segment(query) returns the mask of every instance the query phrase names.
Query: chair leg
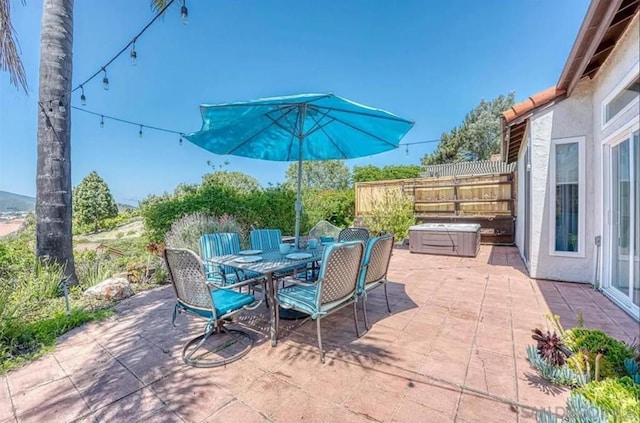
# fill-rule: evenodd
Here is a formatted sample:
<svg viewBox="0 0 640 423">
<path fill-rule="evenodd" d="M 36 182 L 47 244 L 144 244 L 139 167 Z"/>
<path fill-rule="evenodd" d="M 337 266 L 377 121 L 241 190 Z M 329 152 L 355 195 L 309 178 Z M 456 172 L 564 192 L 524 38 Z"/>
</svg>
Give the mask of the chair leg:
<svg viewBox="0 0 640 423">
<path fill-rule="evenodd" d="M 384 289 L 385 297 L 388 313 L 391 314 L 391 309 L 390 309 L 388 296 L 387 289 L 387 284 L 385 281 L 383 284 Z"/>
<path fill-rule="evenodd" d="M 320 352 L 320 358 L 322 363 L 326 362 L 325 361 L 324 356 L 324 352 L 322 347 L 321 330 L 321 326 L 320 324 L 321 318 L 317 318 L 316 320 L 317 330 L 318 343 Z"/>
<path fill-rule="evenodd" d="M 358 324 L 357 319 L 357 303 L 355 300 L 353 304 L 354 312 L 354 320 L 356 332 L 357 337 L 359 338 L 360 336 Z"/>
<path fill-rule="evenodd" d="M 365 327 L 367 331 L 371 328 L 370 327 L 367 314 L 366 305 L 366 300 L 363 295 L 362 307 L 365 324 Z"/>
</svg>

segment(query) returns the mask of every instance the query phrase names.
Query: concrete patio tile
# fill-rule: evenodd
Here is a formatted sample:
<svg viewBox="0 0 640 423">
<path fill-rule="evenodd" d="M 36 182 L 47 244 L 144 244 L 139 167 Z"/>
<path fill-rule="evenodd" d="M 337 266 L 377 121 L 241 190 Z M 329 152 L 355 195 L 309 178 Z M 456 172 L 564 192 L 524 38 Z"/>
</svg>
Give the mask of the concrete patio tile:
<svg viewBox="0 0 640 423">
<path fill-rule="evenodd" d="M 251 408 L 240 401 L 234 400 L 222 408 L 204 421 L 207 423 L 228 423 L 232 422 L 251 423 L 259 423 L 268 422 L 271 420 L 268 419 L 259 412 Z"/>
<path fill-rule="evenodd" d="M 90 411 L 85 402 L 68 378 L 62 378 L 47 384 L 36 387 L 23 392 L 12 397 L 14 402 L 19 422 L 68 422 L 89 414 Z"/>
<path fill-rule="evenodd" d="M 144 420 L 145 417 L 151 415 L 165 407 L 163 402 L 156 396 L 154 392 L 147 388 L 135 392 L 110 405 L 97 410 L 93 413 L 93 417 L 99 422 L 130 421 Z"/>
<path fill-rule="evenodd" d="M 477 396 L 472 394 L 464 393 L 461 398 L 456 417 L 457 422 L 473 423 L 480 422 L 511 423 L 517 420 L 517 410 L 510 405 L 496 400 Z"/>
<path fill-rule="evenodd" d="M 207 369 L 203 369 L 201 373 L 210 381 L 224 390 L 233 395 L 242 390 L 249 387 L 267 373 L 265 371 L 257 367 L 247 360 L 241 360 L 229 365 L 216 368 Z"/>
<path fill-rule="evenodd" d="M 0 375 L 0 422 L 4 423 L 10 421 L 15 421 L 9 389 L 7 380 L 5 375 Z"/>
<path fill-rule="evenodd" d="M 206 369 L 187 369 L 172 374 L 152 384 L 150 388 L 161 401 L 172 411 L 185 421 L 192 422 L 199 422 L 212 415 L 221 408 L 233 400 L 233 396 L 207 379 Z"/>
<path fill-rule="evenodd" d="M 310 379 L 307 384 L 303 386 L 303 390 L 313 395 L 320 395 L 326 400 L 334 404 L 341 404 L 356 388 L 361 381 L 366 378 L 369 379 L 378 372 L 353 363 L 337 360 L 333 360 L 313 371 L 313 375 Z"/>
<path fill-rule="evenodd" d="M 413 384 L 405 393 L 405 398 L 448 416 L 452 421 L 455 413 L 461 392 L 460 388 L 450 383 L 440 382 L 428 377 L 414 378 Z M 446 375 L 441 375 L 441 377 L 446 378 Z"/>
<path fill-rule="evenodd" d="M 281 408 L 290 396 L 301 389 L 282 380 L 272 375 L 267 375 L 258 380 L 249 388 L 242 390 L 238 393 L 237 398 L 247 405 L 254 409 L 258 410 L 269 419 Z"/>
<path fill-rule="evenodd" d="M 427 421 L 431 423 L 445 423 L 453 421 L 453 415 L 444 413 L 427 407 L 423 405 L 404 398 L 401 402 L 391 420 L 392 423 L 411 423 L 423 421 Z"/>
<path fill-rule="evenodd" d="M 12 371 L 7 374 L 7 378 L 12 395 L 17 395 L 31 388 L 46 384 L 66 376 L 63 370 L 60 366 L 55 358 L 51 355 L 47 355 L 36 360 L 19 369 Z"/>
<path fill-rule="evenodd" d="M 84 379 L 80 381 L 73 376 L 71 378 L 82 396 L 91 409 L 95 411 L 114 402 L 126 397 L 142 388 L 142 383 L 132 374 L 127 369 L 121 369 L 113 370 L 107 369 L 98 376 L 93 379 Z"/>
<path fill-rule="evenodd" d="M 283 406 L 276 410 L 272 418 L 277 422 L 290 422 L 301 421 L 313 423 L 318 423 L 325 422 L 333 414 L 335 405 L 325 399 L 322 392 L 311 393 L 299 390 L 293 392 L 289 397 L 284 400 Z"/>
<path fill-rule="evenodd" d="M 182 423 L 186 421 L 181 418 L 167 406 L 165 407 L 144 415 L 138 420 L 134 420 L 137 422 L 146 423 Z"/>
<path fill-rule="evenodd" d="M 348 399 L 345 401 L 344 406 L 351 411 L 366 417 L 372 420 L 383 422 L 389 421 L 401 399 L 402 395 L 398 393 L 382 390 L 375 386 L 373 386 L 364 379 Z"/>
</svg>

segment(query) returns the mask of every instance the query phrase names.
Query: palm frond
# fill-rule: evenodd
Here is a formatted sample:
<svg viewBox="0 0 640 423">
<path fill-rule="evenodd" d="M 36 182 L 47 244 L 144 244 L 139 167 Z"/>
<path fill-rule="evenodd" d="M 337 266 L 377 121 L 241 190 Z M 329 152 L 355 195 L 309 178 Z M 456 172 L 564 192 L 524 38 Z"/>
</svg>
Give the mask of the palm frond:
<svg viewBox="0 0 640 423">
<path fill-rule="evenodd" d="M 28 92 L 28 86 L 25 71 L 20 56 L 19 49 L 19 45 L 15 31 L 11 22 L 10 9 L 10 0 L 0 0 L 0 71 L 8 71 L 11 84 L 18 88 L 22 87 L 27 94 Z"/>
<path fill-rule="evenodd" d="M 151 9 L 156 13 L 161 11 L 166 8 L 169 1 L 167 0 L 152 0 L 150 1 Z"/>
</svg>

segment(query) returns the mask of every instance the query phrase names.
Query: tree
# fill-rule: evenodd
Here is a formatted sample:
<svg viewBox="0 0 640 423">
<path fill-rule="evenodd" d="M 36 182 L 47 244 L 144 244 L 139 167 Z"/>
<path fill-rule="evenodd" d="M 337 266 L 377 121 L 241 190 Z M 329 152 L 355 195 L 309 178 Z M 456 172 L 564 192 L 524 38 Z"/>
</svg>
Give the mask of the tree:
<svg viewBox="0 0 640 423">
<path fill-rule="evenodd" d="M 97 232 L 99 222 L 106 218 L 117 216 L 118 212 L 117 205 L 105 181 L 99 176 L 97 172 L 93 171 L 81 181 L 81 182 L 73 191 L 73 206 L 74 216 L 79 224 L 84 225 L 92 224 L 94 228 L 94 232 Z"/>
<path fill-rule="evenodd" d="M 234 189 L 235 190 L 243 193 L 247 193 L 261 190 L 262 188 L 259 181 L 255 178 L 242 172 L 234 171 L 226 171 L 220 170 L 211 173 L 205 174 L 202 179 L 202 186 L 215 185 L 224 185 Z"/>
<path fill-rule="evenodd" d="M 381 181 L 388 180 L 417 178 L 423 170 L 423 166 L 413 165 L 392 165 L 381 167 L 370 165 L 364 166 L 355 166 L 353 170 L 353 181 L 356 182 Z"/>
<path fill-rule="evenodd" d="M 41 34 L 41 48 L 39 78 L 39 100 L 37 140 L 36 221 L 36 256 L 41 259 L 47 258 L 65 267 L 65 275 L 73 285 L 77 283 L 72 244 L 72 202 L 70 148 L 70 130 L 71 122 L 69 97 L 62 97 L 71 91 L 72 72 L 73 22 L 73 0 L 44 0 Z"/>
<path fill-rule="evenodd" d="M 25 71 L 18 52 L 18 44 L 16 34 L 11 22 L 10 5 L 10 0 L 0 0 L 0 71 L 8 71 L 10 78 L 10 83 L 18 88 L 22 87 L 26 94 L 28 92 L 28 88 Z"/>
<path fill-rule="evenodd" d="M 36 204 L 36 256 L 46 263 L 51 262 L 64 266 L 64 274 L 70 284 L 77 284 L 73 254 L 72 237 L 72 207 L 70 139 L 71 113 L 69 93 L 71 89 L 73 62 L 73 0 L 43 0 L 43 11 L 41 31 L 41 53 L 40 57 L 38 105 Z M 152 8 L 157 11 L 164 10 L 167 4 L 167 0 L 151 0 Z M 8 0 L 0 0 L 0 7 L 8 13 Z M 0 52 L 0 56 L 8 52 L 4 48 Z M 16 69 L 15 63 L 10 69 Z M 5 27 L 3 19 L 1 27 Z"/>
<path fill-rule="evenodd" d="M 305 161 L 302 165 L 302 183 L 301 185 L 303 190 L 311 189 L 324 190 L 343 190 L 351 187 L 351 175 L 348 167 L 342 160 L 331 160 L 329 161 Z M 298 162 L 293 162 L 286 171 L 285 178 L 285 186 L 295 190 L 297 189 L 297 182 Z"/>
<path fill-rule="evenodd" d="M 426 154 L 422 159 L 422 164 L 426 165 L 464 161 L 487 160 L 491 155 L 499 152 L 501 133 L 500 114 L 514 105 L 514 92 L 505 96 L 501 95 L 490 101 L 482 100 L 471 112 L 466 115 L 462 124 L 458 127 L 453 128 L 449 133 L 443 133 L 439 144 L 433 154 Z"/>
</svg>

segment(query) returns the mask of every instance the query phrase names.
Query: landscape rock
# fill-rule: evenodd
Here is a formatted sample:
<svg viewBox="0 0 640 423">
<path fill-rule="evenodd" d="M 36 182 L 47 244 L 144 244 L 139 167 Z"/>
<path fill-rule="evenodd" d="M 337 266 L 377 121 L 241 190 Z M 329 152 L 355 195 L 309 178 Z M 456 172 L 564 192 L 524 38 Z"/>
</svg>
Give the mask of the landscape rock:
<svg viewBox="0 0 640 423">
<path fill-rule="evenodd" d="M 131 296 L 133 292 L 130 284 L 126 277 L 114 277 L 105 280 L 102 282 L 88 289 L 84 293 L 85 295 L 93 297 L 100 300 L 113 301 L 118 301 Z"/>
</svg>

